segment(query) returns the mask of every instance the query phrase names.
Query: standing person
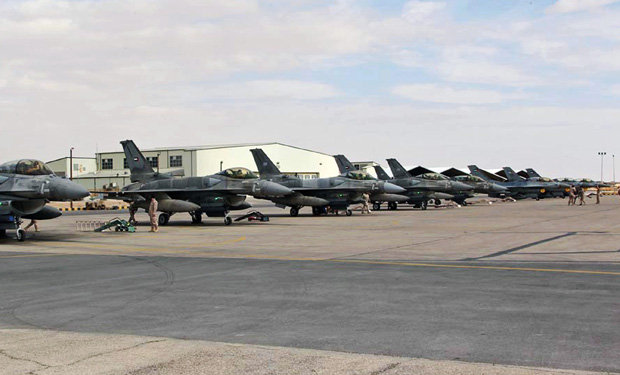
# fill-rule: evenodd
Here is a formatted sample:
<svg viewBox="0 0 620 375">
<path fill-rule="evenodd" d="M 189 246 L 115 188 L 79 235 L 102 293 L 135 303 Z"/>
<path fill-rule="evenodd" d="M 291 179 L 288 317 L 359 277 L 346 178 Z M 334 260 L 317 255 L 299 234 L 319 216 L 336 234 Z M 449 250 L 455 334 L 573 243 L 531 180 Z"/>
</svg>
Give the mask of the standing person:
<svg viewBox="0 0 620 375">
<path fill-rule="evenodd" d="M 363 214 L 365 213 L 370 214 L 369 205 L 369 203 L 370 197 L 368 193 L 364 193 L 362 196 L 363 200 L 362 204 L 362 208 L 361 213 Z"/>
<path fill-rule="evenodd" d="M 597 185 L 596 190 L 596 204 L 600 204 L 600 198 L 601 190 L 600 185 Z"/>
<path fill-rule="evenodd" d="M 575 186 L 573 185 L 571 185 L 569 191 L 569 196 L 568 205 L 574 205 L 576 199 L 575 190 Z"/>
<path fill-rule="evenodd" d="M 36 220 L 33 219 L 24 229 L 24 231 L 28 230 L 30 227 L 34 226 L 35 230 L 35 232 L 39 232 L 38 228 L 38 224 Z"/>
<path fill-rule="evenodd" d="M 137 210 L 134 205 L 130 205 L 129 210 L 130 217 L 129 218 L 129 223 L 133 225 L 135 225 L 137 222 L 135 218 L 135 215 Z"/>
<path fill-rule="evenodd" d="M 585 205 L 585 190 L 584 188 L 580 186 L 578 190 L 578 194 L 580 203 L 579 205 Z"/>
<path fill-rule="evenodd" d="M 149 206 L 149 211 L 148 211 L 150 219 L 151 227 L 150 232 L 158 232 L 158 228 L 157 215 L 156 215 L 158 208 L 158 204 L 157 200 L 153 197 L 152 196 Z"/>
</svg>

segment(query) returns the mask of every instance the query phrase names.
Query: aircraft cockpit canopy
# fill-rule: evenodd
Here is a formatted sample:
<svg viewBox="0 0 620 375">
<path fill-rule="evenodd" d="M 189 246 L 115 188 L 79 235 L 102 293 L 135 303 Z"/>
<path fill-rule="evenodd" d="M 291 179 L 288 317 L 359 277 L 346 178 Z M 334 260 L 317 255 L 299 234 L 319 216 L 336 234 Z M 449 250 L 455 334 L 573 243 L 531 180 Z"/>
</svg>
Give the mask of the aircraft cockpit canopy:
<svg viewBox="0 0 620 375">
<path fill-rule="evenodd" d="M 539 180 L 543 182 L 553 182 L 553 180 L 547 177 L 541 177 Z"/>
<path fill-rule="evenodd" d="M 581 182 L 590 183 L 594 181 L 591 179 L 585 178 L 581 180 Z"/>
<path fill-rule="evenodd" d="M 459 176 L 457 176 L 454 178 L 458 181 L 465 182 L 483 182 L 485 181 L 481 178 L 477 176 L 469 175 L 463 175 Z"/>
<path fill-rule="evenodd" d="M 0 165 L 0 173 L 5 173 L 23 175 L 28 175 L 32 176 L 37 175 L 54 175 L 53 171 L 44 163 L 42 161 L 31 159 L 20 159 L 22 160 L 11 161 Z"/>
<path fill-rule="evenodd" d="M 238 179 L 257 179 L 258 177 L 257 175 L 252 172 L 248 169 L 246 168 L 239 167 L 235 168 L 229 168 L 218 173 L 217 174 L 231 178 Z"/>
<path fill-rule="evenodd" d="M 347 178 L 358 180 L 375 180 L 375 178 L 367 173 L 366 172 L 358 171 L 348 171 L 346 175 Z"/>
<path fill-rule="evenodd" d="M 417 176 L 424 179 L 433 180 L 447 180 L 448 178 L 438 173 L 424 173 L 424 174 Z"/>
</svg>

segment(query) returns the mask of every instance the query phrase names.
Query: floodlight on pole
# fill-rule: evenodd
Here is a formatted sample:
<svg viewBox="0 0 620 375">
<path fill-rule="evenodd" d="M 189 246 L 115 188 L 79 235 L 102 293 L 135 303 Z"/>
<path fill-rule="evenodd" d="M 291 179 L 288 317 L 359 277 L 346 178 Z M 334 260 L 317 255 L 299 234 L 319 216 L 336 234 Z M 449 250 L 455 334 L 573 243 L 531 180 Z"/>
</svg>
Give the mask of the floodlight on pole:
<svg viewBox="0 0 620 375">
<path fill-rule="evenodd" d="M 601 158 L 601 174 L 600 181 L 602 184 L 603 180 L 603 163 L 604 157 L 606 154 L 606 152 L 598 152 L 598 154 Z"/>
</svg>

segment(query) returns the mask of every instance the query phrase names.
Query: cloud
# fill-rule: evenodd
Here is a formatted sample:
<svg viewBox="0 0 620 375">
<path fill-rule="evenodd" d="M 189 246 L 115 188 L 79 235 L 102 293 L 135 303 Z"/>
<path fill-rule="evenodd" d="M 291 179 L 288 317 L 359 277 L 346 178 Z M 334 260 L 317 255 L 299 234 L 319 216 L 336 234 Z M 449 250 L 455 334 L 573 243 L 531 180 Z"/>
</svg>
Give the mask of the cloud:
<svg viewBox="0 0 620 375">
<path fill-rule="evenodd" d="M 619 2 L 620 0 L 558 0 L 557 2 L 547 8 L 546 12 L 551 14 L 556 13 L 566 13 L 577 12 L 599 8 L 607 5 Z"/>
<path fill-rule="evenodd" d="M 446 86 L 441 86 L 433 84 L 410 84 L 408 85 L 401 85 L 393 88 L 392 93 L 414 101 L 440 103 L 463 104 L 496 104 L 502 102 L 504 98 L 502 94 L 498 92 L 489 90 L 456 89 Z"/>
<path fill-rule="evenodd" d="M 246 100 L 256 101 L 257 100 L 317 100 L 333 98 L 339 95 L 338 91 L 333 87 L 327 84 L 314 82 L 291 80 L 255 80 L 241 83 L 218 85 L 202 90 L 202 97 L 205 99 L 223 99 Z"/>
</svg>

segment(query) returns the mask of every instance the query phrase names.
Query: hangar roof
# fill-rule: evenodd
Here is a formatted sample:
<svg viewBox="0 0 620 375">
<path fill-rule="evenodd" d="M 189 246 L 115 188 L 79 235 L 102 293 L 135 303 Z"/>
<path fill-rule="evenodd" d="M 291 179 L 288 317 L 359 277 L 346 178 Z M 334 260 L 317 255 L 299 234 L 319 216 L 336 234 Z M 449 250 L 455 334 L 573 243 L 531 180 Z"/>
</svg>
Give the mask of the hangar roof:
<svg viewBox="0 0 620 375">
<path fill-rule="evenodd" d="M 145 148 L 140 150 L 144 152 L 150 152 L 164 150 L 172 151 L 173 150 L 183 150 L 190 151 L 207 150 L 228 148 L 245 147 L 259 147 L 269 145 L 278 145 L 301 150 L 314 153 L 325 155 L 330 157 L 333 155 L 317 151 L 299 147 L 281 143 L 279 142 L 263 142 L 261 143 L 243 143 L 231 144 L 209 145 L 188 146 L 166 147 Z M 106 152 L 100 152 L 99 154 L 117 153 L 123 151 L 108 151 Z"/>
</svg>

